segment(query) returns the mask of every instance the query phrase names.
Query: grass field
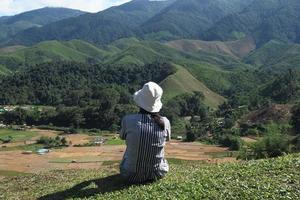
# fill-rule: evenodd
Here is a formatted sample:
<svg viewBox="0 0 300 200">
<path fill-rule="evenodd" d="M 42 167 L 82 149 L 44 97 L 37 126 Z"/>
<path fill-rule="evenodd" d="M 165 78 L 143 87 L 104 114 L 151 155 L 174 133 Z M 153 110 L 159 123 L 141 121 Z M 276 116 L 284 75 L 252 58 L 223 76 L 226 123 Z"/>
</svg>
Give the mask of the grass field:
<svg viewBox="0 0 300 200">
<path fill-rule="evenodd" d="M 121 138 L 112 138 L 108 139 L 105 143 L 107 145 L 124 145 L 125 143 L 125 141 L 120 139 Z"/>
<path fill-rule="evenodd" d="M 51 199 L 94 199 L 98 200 L 105 199 L 118 199 L 123 200 L 148 199 L 227 199 L 300 199 L 300 155 L 296 154 L 274 159 L 215 165 L 192 162 L 179 162 L 171 164 L 171 170 L 167 176 L 159 182 L 142 185 L 128 185 L 123 182 L 117 174 L 117 166 L 113 163 L 109 163 L 105 169 L 101 170 L 78 170 L 56 171 L 34 175 L 24 175 L 12 178 L 6 178 L 0 181 L 0 199 L 38 199 L 42 200 Z"/>
<path fill-rule="evenodd" d="M 0 138 L 6 138 L 11 136 L 12 138 L 12 142 L 20 142 L 28 140 L 38 135 L 38 133 L 31 131 L 20 131 L 9 129 L 0 129 Z"/>
<path fill-rule="evenodd" d="M 10 147 L 0 148 L 0 151 L 33 151 L 33 152 L 44 147 L 44 145 L 38 144 L 30 144 L 26 145 L 22 145 Z"/>
<path fill-rule="evenodd" d="M 4 170 L 0 170 L 0 176 L 11 177 L 21 175 L 27 174 L 25 173 L 14 171 Z"/>
</svg>

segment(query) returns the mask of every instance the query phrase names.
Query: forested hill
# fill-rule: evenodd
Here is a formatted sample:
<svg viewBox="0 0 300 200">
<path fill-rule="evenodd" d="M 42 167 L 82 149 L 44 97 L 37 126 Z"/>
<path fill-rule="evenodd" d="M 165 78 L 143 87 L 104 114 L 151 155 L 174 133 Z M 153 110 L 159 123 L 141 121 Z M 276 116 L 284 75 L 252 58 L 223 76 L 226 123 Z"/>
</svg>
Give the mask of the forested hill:
<svg viewBox="0 0 300 200">
<path fill-rule="evenodd" d="M 261 45 L 273 39 L 288 42 L 300 42 L 300 4 L 300 0 L 255 0 L 250 5 L 240 12 L 229 16 L 221 20 L 205 33 L 203 38 L 210 40 L 230 40 L 250 35 L 255 39 L 257 44 Z"/>
<path fill-rule="evenodd" d="M 94 14 L 87 14 L 75 18 L 63 20 L 49 24 L 43 27 L 25 30 L 12 37 L 10 41 L 2 44 L 16 44 L 29 45 L 48 40 L 63 40 L 80 39 L 99 44 L 107 44 L 113 41 L 121 38 L 134 36 L 145 39 L 166 40 L 184 38 L 208 40 L 229 40 L 240 39 L 246 37 L 251 37 L 255 39 L 256 43 L 260 46 L 272 39 L 288 42 L 300 42 L 299 34 L 300 24 L 299 16 L 300 4 L 299 0 L 253 0 L 249 1 L 239 0 L 204 0 L 152 1 L 144 0 L 142 1 L 132 1 L 123 5 L 110 8 L 104 11 Z"/>
<path fill-rule="evenodd" d="M 13 16 L 1 17 L 0 20 L 0 43 L 5 41 L 14 35 L 24 30 L 34 27 L 41 27 L 47 24 L 48 24 L 64 19 L 72 17 L 75 17 L 85 13 L 81 11 L 77 10 L 70 9 L 64 8 L 53 8 L 47 7 L 45 8 L 39 9 L 26 12 Z"/>
<path fill-rule="evenodd" d="M 144 34 L 155 32 L 154 33 L 166 32 L 175 37 L 186 38 L 200 38 L 200 33 L 207 30 L 212 26 L 218 21 L 226 16 L 240 11 L 248 5 L 252 0 L 245 1 L 243 0 L 212 0 L 214 1 L 206 0 L 179 0 L 174 3 L 167 8 L 143 24 L 141 28 Z"/>
</svg>

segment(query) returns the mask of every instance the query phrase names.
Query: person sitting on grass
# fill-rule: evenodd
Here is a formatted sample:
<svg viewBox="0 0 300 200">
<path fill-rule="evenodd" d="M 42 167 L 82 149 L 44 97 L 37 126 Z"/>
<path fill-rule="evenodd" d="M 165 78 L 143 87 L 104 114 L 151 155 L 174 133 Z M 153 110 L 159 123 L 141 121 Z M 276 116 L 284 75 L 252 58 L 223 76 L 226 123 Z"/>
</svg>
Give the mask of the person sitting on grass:
<svg viewBox="0 0 300 200">
<path fill-rule="evenodd" d="M 159 112 L 162 108 L 162 104 L 161 100 L 163 92 L 162 88 L 154 82 L 149 82 L 144 85 L 142 89 L 138 91 L 133 95 L 135 103 L 139 106 L 140 110 L 138 114 L 128 115 L 124 117 L 122 121 L 120 135 L 121 139 L 125 140 L 127 147 L 120 166 L 120 172 L 122 177 L 128 182 L 133 184 L 157 181 L 165 176 L 169 170 L 169 166 L 166 159 L 164 157 L 164 148 L 166 141 L 169 141 L 171 137 L 171 126 L 169 120 L 165 117 L 160 116 Z"/>
</svg>

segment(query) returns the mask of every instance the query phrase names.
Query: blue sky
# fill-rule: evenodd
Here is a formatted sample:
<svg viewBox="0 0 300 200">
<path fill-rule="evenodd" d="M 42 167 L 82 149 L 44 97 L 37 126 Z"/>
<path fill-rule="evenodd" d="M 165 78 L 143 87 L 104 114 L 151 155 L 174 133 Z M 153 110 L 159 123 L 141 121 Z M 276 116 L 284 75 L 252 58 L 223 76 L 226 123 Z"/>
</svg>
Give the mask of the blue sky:
<svg viewBox="0 0 300 200">
<path fill-rule="evenodd" d="M 107 8 L 115 5 L 119 5 L 129 1 L 131 0 L 0 0 L 0 16 L 9 15 L 14 15 L 23 12 L 48 6 L 51 7 L 64 7 L 83 10 L 84 11 L 93 12 L 97 12 Z"/>
</svg>

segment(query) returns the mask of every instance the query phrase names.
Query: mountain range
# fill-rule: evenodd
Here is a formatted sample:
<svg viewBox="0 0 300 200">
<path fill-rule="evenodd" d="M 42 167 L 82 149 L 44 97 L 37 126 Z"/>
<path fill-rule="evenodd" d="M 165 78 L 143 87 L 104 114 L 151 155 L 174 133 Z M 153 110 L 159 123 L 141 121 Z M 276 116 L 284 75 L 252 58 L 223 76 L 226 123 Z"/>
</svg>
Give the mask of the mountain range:
<svg viewBox="0 0 300 200">
<path fill-rule="evenodd" d="M 165 78 L 161 83 L 163 87 L 169 91 L 166 95 L 167 100 L 185 92 L 200 91 L 205 95 L 207 105 L 215 108 L 223 102 L 235 95 L 251 94 L 257 88 L 269 83 L 290 69 L 298 71 L 300 66 L 300 46 L 299 42 L 300 32 L 300 2 L 296 0 L 252 0 L 248 1 L 240 0 L 179 0 L 159 1 L 135 0 L 115 7 L 96 13 L 85 13 L 80 11 L 61 8 L 46 8 L 28 12 L 14 16 L 0 18 L 0 27 L 4 24 L 12 29 L 18 24 L 22 24 L 21 28 L 17 28 L 9 34 L 3 34 L 5 29 L 1 29 L 0 68 L 0 75 L 9 77 L 24 70 L 46 62 L 68 61 L 84 63 L 91 65 L 98 63 L 108 65 L 141 66 L 157 62 L 168 62 L 175 66 L 177 72 Z"/>
</svg>

